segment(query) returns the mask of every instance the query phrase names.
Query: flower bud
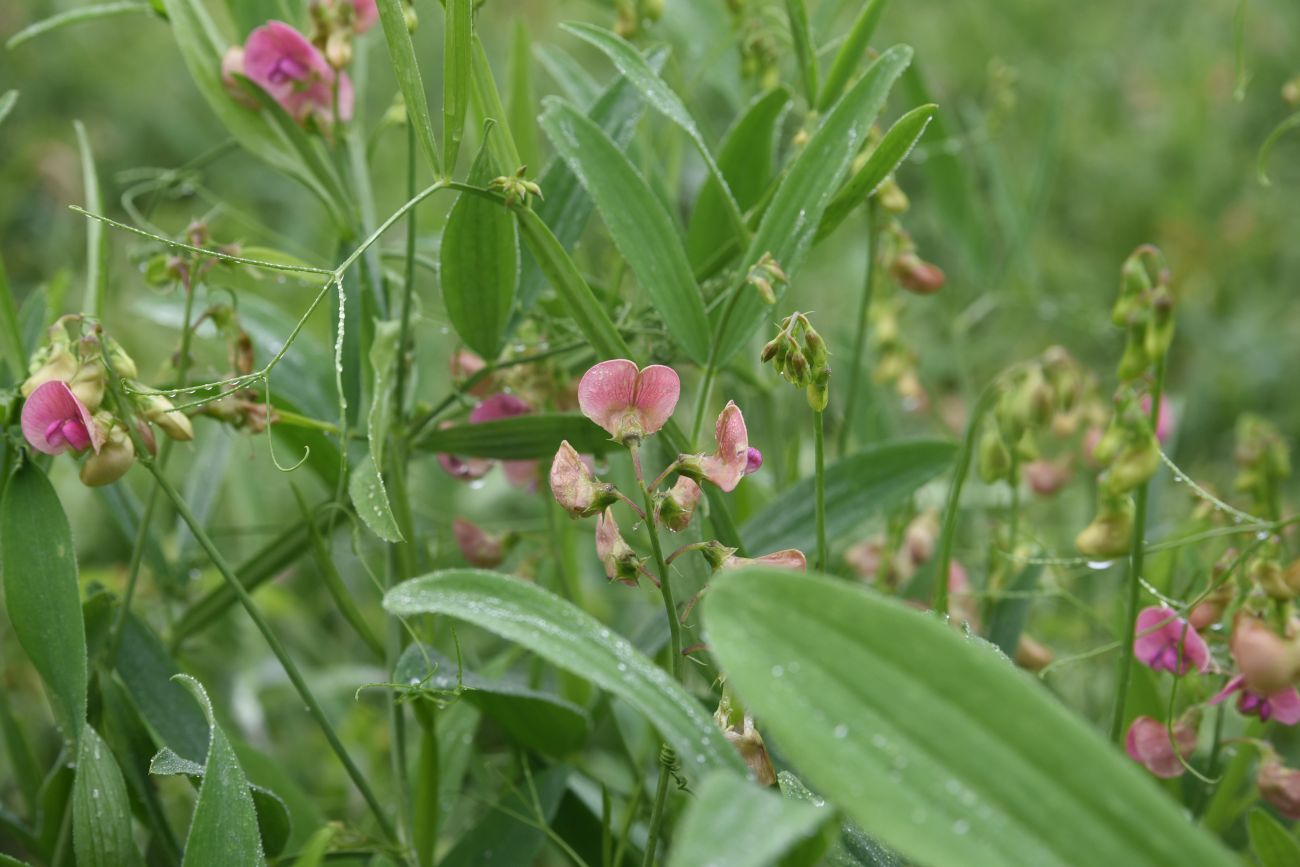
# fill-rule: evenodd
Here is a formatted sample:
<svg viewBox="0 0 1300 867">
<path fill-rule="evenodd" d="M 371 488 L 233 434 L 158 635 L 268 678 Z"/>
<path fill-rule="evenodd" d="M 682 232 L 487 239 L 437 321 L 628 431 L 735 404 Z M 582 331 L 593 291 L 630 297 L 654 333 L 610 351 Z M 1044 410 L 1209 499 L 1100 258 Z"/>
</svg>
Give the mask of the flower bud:
<svg viewBox="0 0 1300 867">
<path fill-rule="evenodd" d="M 106 485 L 118 480 L 129 470 L 135 459 L 135 451 L 130 437 L 124 428 L 104 412 L 96 416 L 96 421 L 102 430 L 108 430 L 105 442 L 97 453 L 91 453 L 81 467 L 80 478 L 83 484 L 92 487 Z"/>
<path fill-rule="evenodd" d="M 1236 585 L 1231 581 L 1227 581 L 1217 587 L 1193 607 L 1187 618 L 1193 627 L 1198 630 L 1204 630 L 1220 620 L 1227 608 L 1234 600 L 1236 593 Z"/>
<path fill-rule="evenodd" d="M 61 344 L 54 344 L 39 352 L 34 356 L 30 375 L 22 384 L 21 391 L 23 397 L 29 397 L 38 387 L 50 381 L 70 382 L 77 372 L 79 364 L 76 358 L 69 350 L 66 341 Z"/>
<path fill-rule="evenodd" d="M 150 391 L 135 396 L 136 403 L 143 415 L 151 422 L 155 424 L 172 439 L 180 441 L 189 441 L 193 439 L 193 430 L 192 423 L 188 416 L 176 409 L 170 400 L 162 393 Z"/>
<path fill-rule="evenodd" d="M 1160 464 L 1160 454 L 1155 438 L 1149 435 L 1143 435 L 1136 441 L 1131 440 L 1115 459 L 1102 477 L 1102 482 L 1111 493 L 1120 494 L 1133 490 L 1146 482 L 1155 474 Z"/>
<path fill-rule="evenodd" d="M 467 563 L 476 567 L 490 569 L 500 565 L 504 560 L 507 549 L 505 537 L 488 533 L 481 527 L 465 519 L 458 517 L 453 520 L 452 528 L 456 543 Z"/>
<path fill-rule="evenodd" d="M 821 412 L 825 410 L 829 401 L 829 386 L 830 368 L 822 367 L 816 374 L 806 387 L 806 397 L 811 408 L 816 412 Z"/>
<path fill-rule="evenodd" d="M 1030 636 L 1022 633 L 1019 639 L 1014 657 L 1016 664 L 1022 668 L 1035 672 L 1040 672 L 1048 666 L 1054 659 L 1054 655 L 1051 650 Z"/>
<path fill-rule="evenodd" d="M 1023 468 L 1023 474 L 1032 492 L 1036 495 L 1042 497 L 1050 497 L 1057 493 L 1070 480 L 1070 473 L 1067 467 L 1045 458 L 1041 458 L 1025 464 Z"/>
<path fill-rule="evenodd" d="M 635 552 L 624 540 L 611 510 L 606 509 L 598 517 L 595 534 L 596 550 L 607 577 L 611 581 L 616 580 L 629 586 L 636 586 L 639 575 L 641 560 L 636 556 Z"/>
<path fill-rule="evenodd" d="M 139 375 L 137 366 L 133 359 L 126 352 L 119 342 L 107 334 L 104 338 L 104 345 L 116 375 L 123 379 L 136 379 Z"/>
<path fill-rule="evenodd" d="M 729 558 L 733 557 L 737 549 L 726 546 L 716 540 L 710 540 L 699 551 L 714 571 L 720 570 Z"/>
<path fill-rule="evenodd" d="M 984 483 L 990 484 L 1003 478 L 1010 472 L 1011 458 L 1010 453 L 997 431 L 989 428 L 982 436 L 979 444 L 977 456 L 977 464 L 979 476 Z"/>
<path fill-rule="evenodd" d="M 326 57 L 330 65 L 336 69 L 343 69 L 351 64 L 353 52 L 350 36 L 343 31 L 334 31 L 328 38 L 326 45 Z"/>
<path fill-rule="evenodd" d="M 1286 767 L 1277 755 L 1271 751 L 1260 764 L 1257 776 L 1257 784 L 1261 797 L 1276 809 L 1281 815 L 1290 820 L 1300 820 L 1300 772 Z"/>
<path fill-rule="evenodd" d="M 766 787 L 776 784 L 776 776 L 762 739 L 755 727 L 751 715 L 733 706 L 730 690 L 724 685 L 723 693 L 718 707 L 714 715 L 714 721 L 723 731 L 727 739 L 737 750 L 756 782 Z"/>
<path fill-rule="evenodd" d="M 658 513 L 660 521 L 672 532 L 680 532 L 688 526 L 702 494 L 702 490 L 696 482 L 685 476 L 679 476 L 673 487 L 661 502 Z"/>
<path fill-rule="evenodd" d="M 94 412 L 101 406 L 106 389 L 107 379 L 106 372 L 102 361 L 98 358 L 83 362 L 68 384 L 73 393 L 90 411 Z"/>
<path fill-rule="evenodd" d="M 1155 776 L 1166 779 L 1182 776 L 1185 771 L 1183 763 L 1194 751 L 1197 739 L 1196 727 L 1188 721 L 1180 720 L 1174 723 L 1172 745 L 1169 731 L 1163 722 L 1148 716 L 1140 716 L 1134 720 L 1128 731 L 1126 739 L 1126 751 L 1133 760 L 1141 764 Z"/>
<path fill-rule="evenodd" d="M 1117 376 L 1121 381 L 1130 382 L 1138 378 L 1151 366 L 1152 358 L 1147 351 L 1145 335 L 1146 330 L 1141 325 L 1129 327 L 1124 352 L 1117 366 Z"/>
<path fill-rule="evenodd" d="M 1265 697 L 1273 696 L 1291 686 L 1300 674 L 1300 654 L 1294 641 L 1289 641 L 1279 636 L 1262 621 L 1246 613 L 1239 613 L 1234 622 L 1230 643 L 1230 648 L 1249 691 Z"/>
<path fill-rule="evenodd" d="M 1295 591 L 1287 580 L 1285 573 L 1277 559 L 1271 556 L 1262 556 L 1252 562 L 1249 572 L 1250 579 L 1272 599 L 1279 601 L 1289 601 L 1295 597 Z"/>
<path fill-rule="evenodd" d="M 599 482 L 575 450 L 566 440 L 561 443 L 552 464 L 549 477 L 552 493 L 558 503 L 574 518 L 591 516 L 601 513 L 618 499 L 613 485 Z"/>
<path fill-rule="evenodd" d="M 936 293 L 944 286 L 946 279 L 944 272 L 937 266 L 923 260 L 913 252 L 906 252 L 896 258 L 890 269 L 891 274 L 897 283 L 906 290 L 921 295 L 928 295 Z"/>
<path fill-rule="evenodd" d="M 1076 537 L 1075 544 L 1078 551 L 1085 557 L 1100 559 L 1111 559 L 1128 553 L 1132 537 L 1135 505 L 1131 497 L 1126 495 L 1118 498 L 1107 498 L 1091 524 Z"/>
<path fill-rule="evenodd" d="M 883 209 L 892 214 L 900 214 L 906 212 L 910 205 L 909 199 L 891 175 L 879 186 L 875 194 L 876 198 Z"/>
</svg>

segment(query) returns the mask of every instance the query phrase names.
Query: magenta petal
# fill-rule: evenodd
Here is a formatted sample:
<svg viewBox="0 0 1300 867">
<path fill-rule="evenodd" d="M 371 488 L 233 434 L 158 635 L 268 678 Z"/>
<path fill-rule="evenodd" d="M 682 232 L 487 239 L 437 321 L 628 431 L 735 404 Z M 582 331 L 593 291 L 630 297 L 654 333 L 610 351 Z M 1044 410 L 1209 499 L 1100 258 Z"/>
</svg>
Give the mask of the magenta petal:
<svg viewBox="0 0 1300 867">
<path fill-rule="evenodd" d="M 353 23 L 353 30 L 358 34 L 364 33 L 378 21 L 379 15 L 376 0 L 351 0 L 355 10 L 355 15 Z"/>
<path fill-rule="evenodd" d="M 1143 609 L 1138 615 L 1136 622 L 1137 635 L 1134 642 L 1135 657 L 1154 670 L 1166 670 L 1184 675 L 1194 667 L 1201 672 L 1208 670 L 1210 659 L 1208 647 L 1197 631 L 1170 609 L 1154 606 Z"/>
<path fill-rule="evenodd" d="M 76 397 L 66 383 L 58 380 L 51 380 L 38 387 L 24 402 L 21 417 L 21 425 L 24 437 L 33 448 L 45 454 L 58 454 L 70 448 L 79 451 L 89 446 L 97 452 L 103 443 L 103 435 L 87 409 Z"/>
<path fill-rule="evenodd" d="M 751 446 L 747 452 L 745 475 L 750 475 L 757 471 L 762 467 L 763 461 L 763 456 L 760 450 Z"/>
<path fill-rule="evenodd" d="M 1222 702 L 1243 688 L 1244 682 L 1244 676 L 1238 675 L 1229 679 L 1225 685 L 1221 690 L 1208 700 L 1208 704 L 1212 705 L 1216 705 Z"/>
<path fill-rule="evenodd" d="M 1300 695 L 1294 687 L 1292 687 L 1271 696 L 1267 700 L 1271 706 L 1274 719 L 1286 725 L 1294 725 L 1300 722 Z"/>
<path fill-rule="evenodd" d="M 637 365 L 628 359 L 616 359 L 599 363 L 588 370 L 579 382 L 578 391 L 579 406 L 583 414 L 612 435 L 617 435 L 621 421 L 635 399 L 637 380 Z"/>
<path fill-rule="evenodd" d="M 718 418 L 715 429 L 717 448 L 714 454 L 701 458 L 700 464 L 706 478 L 724 491 L 732 492 L 747 472 L 750 461 L 747 430 L 742 413 L 734 402 L 729 402 Z"/>
<path fill-rule="evenodd" d="M 1142 715 L 1133 721 L 1126 736 L 1125 747 L 1129 756 L 1144 766 L 1155 776 L 1166 779 L 1181 776 L 1185 770 L 1174 747 L 1170 742 L 1169 732 L 1164 724 L 1153 718 Z M 1179 750 L 1185 755 L 1195 748 L 1195 732 L 1181 730 L 1176 725 L 1175 730 Z"/>
<path fill-rule="evenodd" d="M 680 381 L 676 372 L 671 368 L 661 365 L 651 365 L 640 371 L 637 380 L 634 402 L 641 419 L 644 434 L 652 434 L 661 429 L 671 416 L 679 399 L 680 391 Z"/>
<path fill-rule="evenodd" d="M 306 37 L 286 23 L 274 20 L 254 30 L 249 36 L 244 46 L 244 71 L 248 78 L 266 91 L 294 118 L 301 121 L 316 108 L 332 115 L 334 71 L 320 52 Z M 351 92 L 348 86 L 348 107 L 350 113 Z"/>
<path fill-rule="evenodd" d="M 525 401 L 515 395 L 507 393 L 497 393 L 487 397 L 470 413 L 469 418 L 470 423 L 480 423 L 522 415 L 531 412 L 531 406 Z"/>
</svg>

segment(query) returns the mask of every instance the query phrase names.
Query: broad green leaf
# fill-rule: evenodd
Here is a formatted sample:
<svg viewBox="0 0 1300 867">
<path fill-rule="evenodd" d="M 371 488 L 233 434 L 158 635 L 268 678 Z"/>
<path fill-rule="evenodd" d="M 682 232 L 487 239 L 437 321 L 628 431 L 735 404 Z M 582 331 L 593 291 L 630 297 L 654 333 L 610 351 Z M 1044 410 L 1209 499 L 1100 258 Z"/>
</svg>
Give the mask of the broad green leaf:
<svg viewBox="0 0 1300 867">
<path fill-rule="evenodd" d="M 886 849 L 851 822 L 846 821 L 841 824 L 840 838 L 826 855 L 826 864 L 830 867 L 904 867 L 903 862 L 895 855 Z M 788 771 L 779 771 L 777 777 L 782 795 L 787 798 L 810 803 L 820 809 L 829 809 L 826 801 L 813 793 L 794 775 Z"/>
<path fill-rule="evenodd" d="M 582 185 L 563 159 L 551 160 L 538 181 L 546 199 L 534 204 L 534 209 L 541 220 L 553 233 L 563 250 L 571 249 L 578 240 L 587 224 L 594 206 Z M 622 148 L 627 147 L 645 106 L 639 92 L 626 78 L 619 76 L 589 107 L 588 116 Z M 530 310 L 547 280 L 531 252 L 525 249 L 519 294 L 521 311 Z M 648 61 L 653 69 L 660 68 L 666 56 L 665 50 L 650 54 Z"/>
<path fill-rule="evenodd" d="M 604 453 L 613 446 L 605 431 L 578 413 L 534 413 L 474 424 L 463 424 L 429 431 L 418 443 L 421 449 L 440 453 L 511 460 L 538 459 L 551 460 L 562 441 L 567 440 L 581 453 Z"/>
<path fill-rule="evenodd" d="M 6 50 L 13 51 L 30 40 L 68 25 L 93 20 L 129 14 L 153 13 L 154 9 L 149 2 L 112 2 L 69 9 L 29 25 L 9 38 L 5 44 Z"/>
<path fill-rule="evenodd" d="M 524 747 L 562 758 L 581 746 L 587 735 L 589 719 L 581 708 L 555 695 L 530 688 L 509 678 L 489 679 L 469 671 L 461 671 L 459 681 L 455 662 L 446 658 L 430 647 L 412 644 L 403 653 L 394 671 L 393 682 L 403 684 L 419 681 L 424 688 L 451 691 L 460 683 L 465 689 L 461 699 L 471 703 L 496 722 L 513 738 Z"/>
<path fill-rule="evenodd" d="M 535 863 L 546 838 L 542 828 L 551 823 L 565 790 L 569 770 L 561 765 L 538 774 L 532 780 L 536 801 L 526 781 L 521 781 L 515 790 L 507 794 L 438 861 L 440 867 L 482 867 L 486 864 L 526 865 Z"/>
<path fill-rule="evenodd" d="M 439 613 L 470 622 L 530 651 L 553 664 L 585 678 L 627 702 L 650 720 L 681 757 L 683 765 L 694 775 L 719 767 L 742 772 L 741 760 L 702 706 L 628 641 L 574 605 L 539 587 L 502 574 L 479 570 L 448 570 L 409 580 L 387 592 L 383 608 L 395 615 Z"/>
<path fill-rule="evenodd" d="M 1029 614 L 1030 596 L 1037 587 L 1042 568 L 1042 562 L 1031 562 L 1024 565 L 1006 588 L 1006 596 L 994 597 L 988 618 L 987 639 L 1009 657 L 1015 658 L 1017 647 Z"/>
<path fill-rule="evenodd" d="M 519 224 L 520 232 L 541 273 L 555 290 L 578 328 L 591 344 L 597 355 L 603 358 L 628 358 L 632 354 L 619 332 L 584 280 L 571 258 L 537 213 L 530 209 L 515 209 L 515 215 Z"/>
<path fill-rule="evenodd" d="M 830 70 L 824 80 L 817 102 L 818 111 L 827 111 L 839 97 L 850 80 L 862 58 L 866 56 L 869 44 L 888 0 L 868 0 L 864 4 L 836 54 Z"/>
<path fill-rule="evenodd" d="M 738 206 L 712 154 L 689 111 L 681 99 L 658 75 L 639 51 L 631 43 L 609 30 L 588 23 L 575 22 L 562 24 L 561 28 L 594 46 L 607 56 L 627 79 L 640 91 L 649 105 L 666 118 L 681 128 L 693 142 L 704 161 L 708 170 L 722 192 L 729 222 L 738 233 L 743 232 L 743 223 Z"/>
<path fill-rule="evenodd" d="M 785 0 L 787 17 L 796 60 L 804 87 L 804 93 L 809 105 L 816 104 L 818 96 L 818 65 L 817 52 L 812 35 L 804 0 Z"/>
<path fill-rule="evenodd" d="M 1294 867 L 1300 863 L 1300 843 L 1275 819 L 1262 809 L 1254 808 L 1248 816 L 1248 828 L 1251 849 L 1262 867 Z"/>
<path fill-rule="evenodd" d="M 828 540 L 832 542 L 857 529 L 865 518 L 903 502 L 918 488 L 949 467 L 956 452 L 956 444 L 937 440 L 903 440 L 872 446 L 826 466 L 826 515 Z M 814 479 L 807 478 L 785 490 L 743 526 L 742 535 L 749 551 L 759 554 L 791 547 L 808 549 L 815 545 L 814 520 Z"/>
<path fill-rule="evenodd" d="M 781 181 L 742 260 L 740 271 L 743 275 L 768 252 L 792 279 L 803 263 L 813 243 L 824 212 L 865 139 L 868 130 L 879 113 L 895 80 L 911 61 L 912 49 L 899 45 L 886 50 L 831 109 Z M 745 344 L 756 327 L 770 318 L 771 309 L 757 293 L 741 285 L 730 290 L 742 293 L 733 302 L 720 306 L 715 364 L 725 363 Z M 786 287 L 777 286 L 777 308 L 781 305 Z"/>
<path fill-rule="evenodd" d="M 540 121 L 550 140 L 591 195 L 615 243 L 665 323 L 668 331 L 692 359 L 701 364 L 707 360 L 711 335 L 706 311 L 680 236 L 671 216 L 624 154 L 621 148 L 579 110 L 558 98 L 549 98 Z"/>
<path fill-rule="evenodd" d="M 711 649 L 732 686 L 762 724 L 764 734 L 807 781 L 875 837 L 909 859 L 935 867 L 995 867 L 1115 864 L 1136 867 L 1189 863 L 1210 867 L 1237 863 L 1215 838 L 1196 828 L 1147 775 L 1039 685 L 983 642 L 973 642 L 935 617 L 841 580 L 757 566 L 716 575 L 702 606 Z"/>
<path fill-rule="evenodd" d="M 507 111 L 509 129 L 515 139 L 521 164 L 537 167 L 541 164 L 541 154 L 535 112 L 536 100 L 531 69 L 531 54 L 532 40 L 525 17 L 520 16 L 515 19 L 511 54 Z"/>
<path fill-rule="evenodd" d="M 180 672 L 180 668 L 151 629 L 131 613 L 124 622 L 115 660 L 115 668 L 133 703 L 157 741 L 185 759 L 200 764 L 208 752 L 209 744 L 208 725 L 201 712 L 190 699 L 186 689 L 174 679 Z"/>
<path fill-rule="evenodd" d="M 86 720 L 87 692 L 87 657 L 85 631 L 79 595 L 77 566 L 70 526 L 54 489 L 39 466 L 28 460 L 10 477 L 0 505 L 0 557 L 9 619 L 20 644 L 41 677 L 67 737 L 76 738 Z"/>
<path fill-rule="evenodd" d="M 352 468 L 348 487 L 349 495 L 357 514 L 371 531 L 382 540 L 390 542 L 402 542 L 404 538 L 393 514 L 382 477 L 371 456 L 367 455 Z"/>
<path fill-rule="evenodd" d="M 0 95 L 0 124 L 6 119 L 13 109 L 19 96 L 19 90 L 11 89 Z"/>
<path fill-rule="evenodd" d="M 97 220 L 87 220 L 86 286 L 81 311 L 97 317 L 102 315 L 105 297 L 107 277 L 106 271 L 107 250 L 103 224 Z M 85 208 L 92 213 L 103 213 L 103 208 L 98 175 L 93 152 L 84 125 L 79 121 L 74 121 L 83 181 Z"/>
<path fill-rule="evenodd" d="M 938 108 L 931 104 L 912 109 L 896 121 L 869 155 L 865 163 L 832 199 L 822 218 L 817 235 L 819 241 L 834 231 L 852 211 L 865 202 L 906 158 L 924 133 Z"/>
<path fill-rule="evenodd" d="M 16 716 L 9 700 L 10 691 L 0 689 L 0 734 L 3 738 L 5 755 L 13 782 L 25 801 L 29 814 L 34 814 L 37 810 L 39 790 L 42 778 L 37 759 L 23 725 Z M 30 715 L 24 712 L 24 719 Z"/>
<path fill-rule="evenodd" d="M 235 753 L 221 728 L 217 725 L 208 696 L 198 681 L 186 675 L 177 675 L 176 679 L 189 690 L 201 707 L 209 725 L 209 748 L 204 767 L 204 773 L 185 846 L 183 867 L 226 867 L 233 864 L 260 865 L 265 864 L 253 801 L 246 778 Z"/>
<path fill-rule="evenodd" d="M 409 123 L 414 124 L 416 136 L 436 177 L 442 174 L 439 162 L 436 143 L 424 88 L 401 0 L 377 0 L 381 24 L 398 84 L 405 104 Z"/>
<path fill-rule="evenodd" d="M 450 175 L 454 173 L 461 142 L 466 112 L 469 102 L 471 67 L 471 45 L 473 29 L 473 0 L 445 0 L 444 7 L 443 99 L 444 137 L 444 162 Z"/>
<path fill-rule="evenodd" d="M 441 282 L 447 314 L 454 328 L 467 345 L 486 360 L 495 361 L 502 347 L 505 327 L 511 313 L 519 278 L 519 255 L 516 225 L 510 211 L 498 202 L 472 193 L 462 192 L 452 207 L 443 232 L 440 248 Z M 475 160 L 469 178 L 470 184 L 485 185 L 503 169 L 493 164 L 486 140 Z M 489 128 L 485 138 L 495 136 L 495 129 Z"/>
<path fill-rule="evenodd" d="M 777 863 L 783 855 L 813 837 L 822 825 L 833 817 L 833 813 L 799 801 L 786 799 L 738 775 L 717 771 L 705 778 L 675 833 L 668 863 L 669 867 L 697 867 L 701 865 L 724 864 L 728 867 L 763 867 Z"/>
<path fill-rule="evenodd" d="M 19 322 L 18 309 L 8 281 L 3 261 L 0 259 L 0 345 L 3 349 L 3 361 L 7 364 L 13 382 L 18 383 L 27 377 L 27 363 L 24 353 L 24 342 Z"/>
<path fill-rule="evenodd" d="M 110 750 L 92 726 L 83 727 L 79 746 L 73 796 L 73 842 L 79 867 L 129 867 L 143 863 L 133 840 L 131 811 L 122 774 Z"/>
<path fill-rule="evenodd" d="M 791 103 L 790 92 L 783 87 L 777 87 L 756 97 L 739 117 L 724 137 L 719 149 L 718 163 L 740 206 L 746 210 L 757 203 L 771 182 L 780 127 Z M 725 223 L 725 207 L 718 185 L 708 178 L 700 190 L 692 212 L 687 235 L 687 248 L 692 264 L 698 267 L 709 261 L 730 239 Z"/>
</svg>

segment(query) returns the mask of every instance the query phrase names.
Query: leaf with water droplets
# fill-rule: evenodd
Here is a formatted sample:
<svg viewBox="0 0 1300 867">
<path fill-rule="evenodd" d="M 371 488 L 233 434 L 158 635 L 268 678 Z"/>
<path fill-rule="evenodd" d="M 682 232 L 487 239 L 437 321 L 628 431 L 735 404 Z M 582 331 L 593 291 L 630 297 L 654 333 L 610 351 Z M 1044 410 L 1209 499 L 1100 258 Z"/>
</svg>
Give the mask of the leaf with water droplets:
<svg viewBox="0 0 1300 867">
<path fill-rule="evenodd" d="M 1196 828 L 1141 769 L 1064 707 L 1039 684 L 1011 667 L 985 643 L 974 643 L 930 615 L 841 580 L 761 567 L 751 567 L 716 575 L 702 605 L 708 643 L 732 687 L 760 722 L 761 730 L 801 776 L 875 838 L 911 860 L 936 867 L 1058 867 L 1103 864 L 1150 867 L 1172 864 L 1233 865 L 1235 860 L 1213 837 Z"/>
<path fill-rule="evenodd" d="M 382 477 L 371 457 L 367 455 L 353 468 L 349 481 L 348 491 L 357 513 L 363 521 L 379 538 L 389 542 L 402 542 L 404 538 L 393 515 Z"/>
<path fill-rule="evenodd" d="M 481 570 L 446 570 L 404 582 L 386 593 L 383 608 L 395 615 L 444 614 L 469 622 L 496 634 L 626 700 L 655 725 L 692 774 L 724 767 L 743 774 L 741 761 L 705 708 L 632 644 L 577 607 L 538 586 L 507 575 Z"/>
<path fill-rule="evenodd" d="M 77 863 L 81 867 L 130 867 L 143 863 L 132 837 L 132 822 L 130 806 L 122 774 L 108 746 L 90 725 L 82 728 L 73 795 L 73 840 Z"/>
</svg>

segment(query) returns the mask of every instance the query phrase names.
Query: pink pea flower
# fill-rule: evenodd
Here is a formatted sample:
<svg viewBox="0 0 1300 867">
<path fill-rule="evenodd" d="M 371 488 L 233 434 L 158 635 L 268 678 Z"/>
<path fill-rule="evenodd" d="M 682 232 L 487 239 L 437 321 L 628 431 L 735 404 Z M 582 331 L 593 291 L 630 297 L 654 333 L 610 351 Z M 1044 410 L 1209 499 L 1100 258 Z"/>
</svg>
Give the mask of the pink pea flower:
<svg viewBox="0 0 1300 867">
<path fill-rule="evenodd" d="M 1300 820 L 1300 771 L 1286 767 L 1276 754 L 1270 754 L 1261 762 L 1257 776 L 1257 783 L 1261 796 L 1286 818 L 1292 820 Z"/>
<path fill-rule="evenodd" d="M 625 444 L 637 442 L 662 428 L 674 411 L 680 394 L 680 381 L 675 371 L 663 365 L 652 365 L 639 370 L 634 362 L 626 359 L 615 359 L 596 364 L 583 375 L 578 387 L 579 406 L 583 414 L 611 434 L 612 438 Z"/>
<path fill-rule="evenodd" d="M 21 426 L 24 437 L 33 448 L 42 453 L 54 455 L 69 450 L 80 452 L 90 448 L 98 453 L 104 441 L 104 434 L 85 405 L 76 397 L 64 381 L 50 380 L 36 388 L 25 401 L 21 415 Z"/>
<path fill-rule="evenodd" d="M 469 419 L 470 423 L 480 423 L 532 413 L 532 408 L 527 402 L 515 395 L 507 393 L 498 393 L 486 397 L 470 414 Z M 536 460 L 502 460 L 502 467 L 508 482 L 516 488 L 534 488 L 538 479 L 538 468 Z"/>
<path fill-rule="evenodd" d="M 1233 694 L 1238 692 L 1237 707 L 1242 714 L 1256 716 L 1262 721 L 1273 719 L 1285 725 L 1294 725 L 1300 722 L 1300 693 L 1292 686 L 1268 697 L 1252 691 L 1246 686 L 1245 679 L 1241 674 L 1230 679 L 1222 690 L 1209 700 L 1209 704 L 1219 704 Z"/>
<path fill-rule="evenodd" d="M 684 473 L 710 481 L 726 492 L 733 491 L 752 465 L 746 425 L 741 411 L 733 401 L 728 403 L 718 417 L 715 428 L 716 451 L 711 455 L 691 456 L 682 459 L 682 469 Z"/>
<path fill-rule="evenodd" d="M 245 42 L 242 66 L 243 74 L 273 97 L 293 118 L 301 123 L 314 114 L 329 123 L 334 115 L 336 73 L 324 56 L 308 39 L 288 24 L 273 20 L 253 31 Z M 341 120 L 351 119 L 354 96 L 350 79 L 344 74 L 338 74 L 338 109 Z M 240 70 L 229 69 L 230 75 Z"/>
<path fill-rule="evenodd" d="M 438 453 L 437 458 L 439 464 L 445 472 L 457 479 L 464 481 L 471 481 L 483 478 L 495 463 L 490 459 L 477 457 L 464 457 L 452 454 Z M 439 425 L 440 429 L 455 427 L 454 423 L 446 422 Z"/>
<path fill-rule="evenodd" d="M 807 570 L 806 556 L 797 549 L 786 549 L 754 558 L 745 558 L 731 554 L 722 559 L 719 569 L 735 569 L 753 565 L 765 565 L 803 572 Z"/>
<path fill-rule="evenodd" d="M 1171 610 L 1154 606 L 1143 609 L 1138 615 L 1136 624 L 1137 636 L 1134 642 L 1134 653 L 1139 660 L 1155 671 L 1168 670 L 1180 676 L 1188 673 L 1193 667 L 1202 672 L 1208 670 L 1210 663 L 1209 652 L 1206 643 L 1187 621 L 1179 617 Z"/>
<path fill-rule="evenodd" d="M 1175 422 L 1174 414 L 1167 396 L 1161 402 L 1154 433 L 1159 443 L 1163 445 L 1173 433 Z M 1140 402 L 1143 412 L 1149 415 L 1151 407 L 1152 398 L 1150 394 L 1142 395 Z"/>
<path fill-rule="evenodd" d="M 353 29 L 355 33 L 360 34 L 365 32 L 373 26 L 379 19 L 376 0 L 350 0 L 355 12 L 353 23 Z"/>
<path fill-rule="evenodd" d="M 1277 634 L 1263 621 L 1244 612 L 1239 612 L 1235 619 L 1229 644 L 1231 653 L 1243 678 L 1247 690 L 1265 696 L 1272 696 L 1288 688 L 1300 673 L 1300 663 L 1295 645 Z"/>
<path fill-rule="evenodd" d="M 481 568 L 494 568 L 504 560 L 506 548 L 502 536 L 487 533 L 484 529 L 464 518 L 454 518 L 452 529 L 458 547 L 468 564 Z"/>
<path fill-rule="evenodd" d="M 1125 744 L 1127 754 L 1155 776 L 1166 779 L 1180 777 L 1185 771 L 1184 762 L 1196 748 L 1197 736 L 1195 728 L 1180 720 L 1173 726 L 1173 744 L 1165 724 L 1149 716 L 1140 716 L 1133 721 L 1127 733 Z"/>
<path fill-rule="evenodd" d="M 628 586 L 636 586 L 640 568 L 640 560 L 632 549 L 624 540 L 611 510 L 606 510 L 601 513 L 597 521 L 595 536 L 596 550 L 608 579 L 612 581 L 616 580 Z"/>
</svg>

